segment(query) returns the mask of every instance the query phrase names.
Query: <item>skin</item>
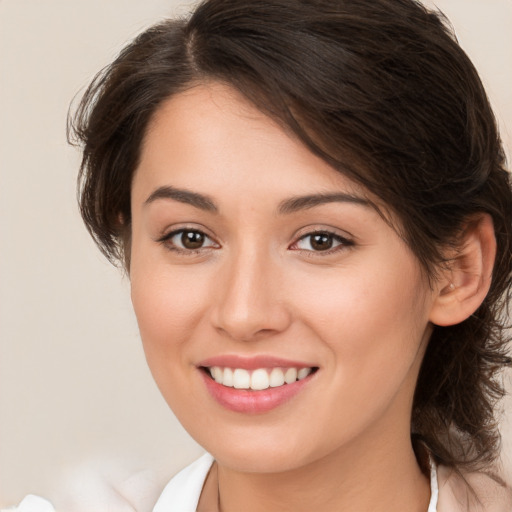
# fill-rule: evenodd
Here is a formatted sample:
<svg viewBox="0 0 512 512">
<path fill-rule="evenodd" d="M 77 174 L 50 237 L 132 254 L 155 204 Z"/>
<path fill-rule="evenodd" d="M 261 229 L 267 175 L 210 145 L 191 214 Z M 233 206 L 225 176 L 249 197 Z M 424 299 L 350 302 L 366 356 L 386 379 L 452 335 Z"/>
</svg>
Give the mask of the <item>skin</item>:
<svg viewBox="0 0 512 512">
<path fill-rule="evenodd" d="M 439 296 L 448 303 L 440 283 L 430 288 L 415 256 L 374 207 L 378 200 L 329 166 L 228 87 L 211 82 L 176 95 L 160 107 L 148 128 L 132 189 L 132 236 L 130 273 L 133 302 L 148 363 L 163 396 L 186 429 L 217 461 L 206 483 L 199 510 L 215 510 L 218 491 L 223 512 L 263 510 L 412 511 L 426 511 L 430 496 L 429 482 L 420 470 L 410 443 L 410 417 L 414 389 L 421 362 L 432 328 L 431 318 L 439 313 Z M 264 414 L 244 414 L 225 409 L 209 395 L 197 364 L 206 358 L 225 354 L 273 356 L 302 361 L 319 368 L 308 384 L 291 400 Z M 278 208 L 288 199 L 306 195 L 342 193 L 369 202 L 333 201 L 284 213 Z M 162 187 L 184 189 L 208 198 L 216 205 L 216 212 L 179 200 L 153 194 Z M 180 228 L 206 233 L 205 244 L 196 251 L 180 248 L 180 236 L 161 240 Z M 316 231 L 333 233 L 333 247 L 327 251 L 313 250 L 310 234 Z"/>
</svg>

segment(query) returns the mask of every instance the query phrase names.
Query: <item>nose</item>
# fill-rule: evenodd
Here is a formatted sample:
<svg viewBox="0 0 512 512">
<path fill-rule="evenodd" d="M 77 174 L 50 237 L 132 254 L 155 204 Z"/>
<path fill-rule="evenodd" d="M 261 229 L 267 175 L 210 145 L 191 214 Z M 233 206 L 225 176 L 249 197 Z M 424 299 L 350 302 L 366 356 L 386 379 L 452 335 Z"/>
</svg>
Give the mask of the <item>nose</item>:
<svg viewBox="0 0 512 512">
<path fill-rule="evenodd" d="M 287 329 L 291 321 L 291 311 L 284 296 L 285 294 L 280 277 L 282 273 L 279 265 L 264 254 L 258 254 L 257 250 L 248 249 L 227 260 L 218 275 L 217 295 L 212 316 L 212 321 L 215 329 L 234 340 L 241 341 L 251 341 L 282 332 Z"/>
</svg>

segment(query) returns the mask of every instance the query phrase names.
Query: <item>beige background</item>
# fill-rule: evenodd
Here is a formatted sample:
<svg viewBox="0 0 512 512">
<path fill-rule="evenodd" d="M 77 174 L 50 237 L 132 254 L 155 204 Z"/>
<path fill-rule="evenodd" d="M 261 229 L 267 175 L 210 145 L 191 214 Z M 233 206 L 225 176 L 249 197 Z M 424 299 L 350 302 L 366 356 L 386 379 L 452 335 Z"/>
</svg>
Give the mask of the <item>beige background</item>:
<svg viewBox="0 0 512 512">
<path fill-rule="evenodd" d="M 104 466 L 108 462 L 125 470 L 152 467 L 166 477 L 196 457 L 201 449 L 190 440 L 161 399 L 146 367 L 129 299 L 127 279 L 102 259 L 81 224 L 75 203 L 75 180 L 79 154 L 65 143 L 65 119 L 70 100 L 86 85 L 96 71 L 109 62 L 127 41 L 148 25 L 164 17 L 187 11 L 187 2 L 165 0 L 0 0 L 0 498 L 0 505 L 17 502 L 29 491 L 49 496 L 59 475 L 84 462 Z M 480 70 L 500 120 L 502 135 L 510 151 L 512 144 L 512 0 L 440 0 L 436 2 L 451 19 L 462 44 Z M 512 445 L 512 421 L 510 412 L 502 424 L 507 453 Z M 508 400 L 506 408 L 512 411 L 512 401 Z"/>
</svg>

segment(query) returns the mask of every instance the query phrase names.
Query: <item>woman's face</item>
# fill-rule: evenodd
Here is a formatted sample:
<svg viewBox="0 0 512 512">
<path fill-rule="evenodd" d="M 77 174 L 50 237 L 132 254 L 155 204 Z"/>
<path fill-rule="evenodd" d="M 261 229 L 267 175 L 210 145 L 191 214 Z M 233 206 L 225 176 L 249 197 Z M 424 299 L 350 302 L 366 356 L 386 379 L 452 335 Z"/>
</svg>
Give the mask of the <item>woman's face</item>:
<svg viewBox="0 0 512 512">
<path fill-rule="evenodd" d="M 297 468 L 325 457 L 362 447 L 366 450 L 408 442 L 412 398 L 419 367 L 430 332 L 429 316 L 434 297 L 412 252 L 372 205 L 374 197 L 329 166 L 228 87 L 212 84 L 193 88 L 170 99 L 160 108 L 149 127 L 132 187 L 133 226 L 130 269 L 132 297 L 149 366 L 165 399 L 189 433 L 223 464 L 242 470 L 268 472 Z"/>
</svg>

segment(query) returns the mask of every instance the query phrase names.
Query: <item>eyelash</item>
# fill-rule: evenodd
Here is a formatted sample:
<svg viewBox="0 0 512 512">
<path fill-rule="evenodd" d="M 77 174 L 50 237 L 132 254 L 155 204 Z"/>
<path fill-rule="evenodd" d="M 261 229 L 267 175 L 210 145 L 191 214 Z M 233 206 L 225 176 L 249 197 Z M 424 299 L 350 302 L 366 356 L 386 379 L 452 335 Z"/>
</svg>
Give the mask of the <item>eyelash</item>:
<svg viewBox="0 0 512 512">
<path fill-rule="evenodd" d="M 333 232 L 326 230 L 317 230 L 307 233 L 299 237 L 289 248 L 292 250 L 300 251 L 310 257 L 327 256 L 350 247 L 354 245 L 354 242 Z M 181 228 L 166 234 L 159 239 L 157 241 L 165 246 L 168 250 L 185 255 L 195 255 L 200 253 L 205 250 L 215 249 L 220 247 L 214 240 L 201 230 L 188 228 Z M 303 249 L 296 247 L 300 242 L 309 238 L 311 247 L 311 240 L 315 235 L 319 235 L 328 237 L 334 242 L 338 244 L 325 250 Z M 185 233 L 197 235 L 204 237 L 204 240 L 209 240 L 210 244 L 206 246 L 202 246 L 194 249 L 177 246 L 175 242 L 171 241 L 180 234 L 182 238 Z"/>
</svg>

